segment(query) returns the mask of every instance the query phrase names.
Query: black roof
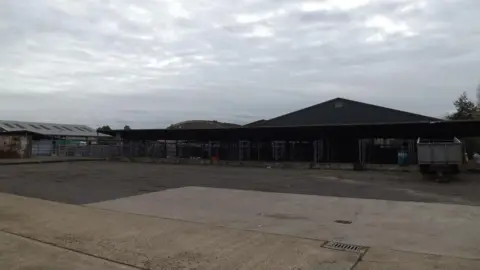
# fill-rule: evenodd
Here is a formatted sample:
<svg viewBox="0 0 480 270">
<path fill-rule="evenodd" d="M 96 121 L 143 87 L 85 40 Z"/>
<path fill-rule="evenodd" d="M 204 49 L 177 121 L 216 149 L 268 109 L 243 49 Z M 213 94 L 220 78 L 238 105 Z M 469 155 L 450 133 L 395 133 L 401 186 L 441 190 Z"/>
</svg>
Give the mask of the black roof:
<svg viewBox="0 0 480 270">
<path fill-rule="evenodd" d="M 185 121 L 170 125 L 167 129 L 206 129 L 225 128 L 231 128 L 240 127 L 240 125 L 231 123 L 220 122 L 215 120 L 187 120 L 189 121 Z"/>
<path fill-rule="evenodd" d="M 260 126 L 268 120 L 262 119 L 260 120 L 258 120 L 244 125 L 243 127 L 251 127 Z"/>
<path fill-rule="evenodd" d="M 368 124 L 358 125 L 354 124 L 334 125 L 321 125 L 281 127 L 252 127 L 209 129 L 177 129 L 170 130 L 166 129 L 152 130 L 115 130 L 105 131 L 103 132 L 113 136 L 119 134 L 123 139 L 132 140 L 168 140 L 227 141 L 249 140 L 260 141 L 283 140 L 317 140 L 321 138 L 338 138 L 342 137 L 361 138 L 406 138 L 415 139 L 420 137 L 424 138 L 451 137 L 476 137 L 480 136 L 480 121 L 475 121 L 439 121 L 381 124 Z"/>
<path fill-rule="evenodd" d="M 260 125 L 255 126 L 299 126 L 322 125 L 366 124 L 379 124 L 415 122 L 434 121 L 439 121 L 440 119 L 388 108 L 366 103 L 340 98 L 336 98 L 331 100 L 283 115 L 264 122 Z"/>
</svg>

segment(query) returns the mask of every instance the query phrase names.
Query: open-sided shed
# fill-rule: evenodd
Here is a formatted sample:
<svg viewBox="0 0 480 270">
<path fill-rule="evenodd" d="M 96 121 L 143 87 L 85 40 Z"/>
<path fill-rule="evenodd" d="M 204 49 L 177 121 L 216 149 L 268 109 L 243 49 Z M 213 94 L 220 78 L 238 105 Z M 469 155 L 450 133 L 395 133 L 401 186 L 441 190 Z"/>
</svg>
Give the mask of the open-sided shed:
<svg viewBox="0 0 480 270">
<path fill-rule="evenodd" d="M 480 136 L 480 121 L 449 121 L 345 99 L 338 98 L 268 120 L 236 128 L 200 129 L 182 129 L 178 130 L 158 129 L 120 130 L 106 131 L 106 133 L 129 141 L 192 141 L 202 145 L 207 156 L 223 151 L 212 149 L 212 142 L 220 149 L 228 148 L 229 157 L 234 156 L 240 159 L 259 159 L 271 157 L 275 160 L 311 160 L 317 162 L 341 162 L 368 161 L 378 163 L 391 163 L 396 161 L 399 148 L 408 152 L 414 163 L 415 141 L 418 137 L 427 138 L 449 138 L 458 137 L 462 138 Z"/>
</svg>

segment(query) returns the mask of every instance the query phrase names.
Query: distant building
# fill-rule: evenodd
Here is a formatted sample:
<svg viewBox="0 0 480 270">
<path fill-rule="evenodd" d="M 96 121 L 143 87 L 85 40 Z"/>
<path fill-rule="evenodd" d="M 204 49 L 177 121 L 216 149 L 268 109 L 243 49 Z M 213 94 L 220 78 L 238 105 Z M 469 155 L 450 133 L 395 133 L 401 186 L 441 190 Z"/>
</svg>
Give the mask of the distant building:
<svg viewBox="0 0 480 270">
<path fill-rule="evenodd" d="M 171 151 L 167 151 L 167 156 L 174 156 L 183 158 L 194 157 L 214 157 L 220 160 L 309 161 L 316 163 L 353 163 L 393 164 L 398 163 L 398 151 L 407 152 L 411 163 L 415 163 L 415 139 L 428 133 L 428 125 L 444 122 L 440 119 L 343 98 L 335 98 L 330 100 L 270 119 L 256 121 L 236 129 L 229 129 L 230 125 L 223 125 L 214 121 L 186 121 L 168 127 L 175 130 L 133 130 L 129 131 L 119 130 L 107 131 L 108 134 L 116 135 L 130 141 L 152 141 L 165 140 L 177 143 L 183 141 L 185 145 L 173 145 Z M 418 127 L 422 130 L 400 130 L 401 126 L 408 127 Z M 431 127 L 444 131 L 442 124 Z"/>
<path fill-rule="evenodd" d="M 85 125 L 32 122 L 0 120 L 0 157 L 21 157 L 49 155 L 54 154 L 58 145 L 85 145 L 91 143 L 95 143 L 102 138 L 109 138 L 110 136 L 105 134 L 99 133 L 95 130 Z"/>
<path fill-rule="evenodd" d="M 19 133 L 24 132 L 34 134 L 41 136 L 50 137 L 65 137 L 71 138 L 73 137 L 86 138 L 109 137 L 105 134 L 99 133 L 94 129 L 85 125 L 64 124 L 52 123 L 32 122 L 14 121 L 0 120 L 0 133 Z"/>
<path fill-rule="evenodd" d="M 187 120 L 189 121 L 185 121 L 170 125 L 167 129 L 207 129 L 228 128 L 233 128 L 240 127 L 242 126 L 236 124 L 230 123 L 221 122 L 213 120 Z"/>
</svg>

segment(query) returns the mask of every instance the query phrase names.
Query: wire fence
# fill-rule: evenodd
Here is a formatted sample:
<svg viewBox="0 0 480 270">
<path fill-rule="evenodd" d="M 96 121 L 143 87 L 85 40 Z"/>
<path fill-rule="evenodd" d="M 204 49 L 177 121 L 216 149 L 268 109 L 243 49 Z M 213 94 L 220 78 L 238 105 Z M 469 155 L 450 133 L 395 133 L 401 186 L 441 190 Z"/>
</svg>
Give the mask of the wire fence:
<svg viewBox="0 0 480 270">
<path fill-rule="evenodd" d="M 234 142 L 202 142 L 180 141 L 133 141 L 115 145 L 58 145 L 53 147 L 49 145 L 32 145 L 32 156 L 86 157 L 101 158 L 122 158 L 131 159 L 140 158 L 163 159 L 169 158 L 184 159 L 199 159 L 233 161 L 276 161 L 313 162 L 317 163 L 328 162 L 353 162 L 358 161 L 359 153 L 363 154 L 361 160 L 367 163 L 384 164 L 390 164 L 397 163 L 399 147 L 391 144 L 386 145 L 362 144 L 363 150 L 355 150 L 355 144 L 342 144 L 332 145 L 322 141 L 310 142 L 287 142 L 283 141 L 263 142 L 238 141 Z M 409 145 L 406 151 L 410 157 L 410 164 L 415 163 L 415 152 L 414 145 Z"/>
<path fill-rule="evenodd" d="M 87 145 L 83 146 L 75 145 L 60 145 L 56 146 L 46 145 L 37 145 L 33 144 L 32 147 L 31 156 L 36 157 L 47 156 L 70 157 L 91 157 L 100 158 L 121 157 L 122 155 L 121 149 L 117 146 L 105 145 Z"/>
</svg>

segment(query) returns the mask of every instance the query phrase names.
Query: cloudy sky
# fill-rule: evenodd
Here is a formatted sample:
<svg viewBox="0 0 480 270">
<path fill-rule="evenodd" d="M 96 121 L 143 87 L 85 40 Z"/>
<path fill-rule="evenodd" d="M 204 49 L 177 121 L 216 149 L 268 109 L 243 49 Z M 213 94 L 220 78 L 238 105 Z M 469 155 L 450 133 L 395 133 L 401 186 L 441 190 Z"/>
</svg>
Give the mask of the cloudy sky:
<svg viewBox="0 0 480 270">
<path fill-rule="evenodd" d="M 119 128 L 128 123 L 132 128 L 159 127 L 187 119 L 210 119 L 242 123 L 275 116 L 336 97 L 343 97 L 433 116 L 441 116 L 452 109 L 452 101 L 465 90 L 474 100 L 476 87 L 480 82 L 480 0 L 325 0 L 313 1 L 291 0 L 85 0 L 0 0 L 0 119 L 88 124 L 95 127 L 106 124 Z"/>
</svg>

